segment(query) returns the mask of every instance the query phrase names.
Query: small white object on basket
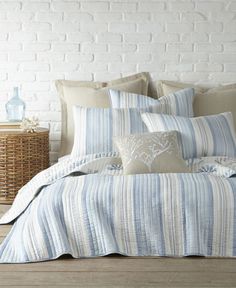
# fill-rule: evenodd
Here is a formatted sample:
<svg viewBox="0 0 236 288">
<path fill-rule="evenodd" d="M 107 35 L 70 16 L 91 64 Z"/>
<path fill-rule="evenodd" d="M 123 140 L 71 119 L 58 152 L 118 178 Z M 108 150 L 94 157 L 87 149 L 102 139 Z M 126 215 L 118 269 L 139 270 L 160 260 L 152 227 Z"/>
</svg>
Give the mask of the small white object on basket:
<svg viewBox="0 0 236 288">
<path fill-rule="evenodd" d="M 38 125 L 39 127 L 39 122 L 38 118 L 34 117 L 30 118 L 25 118 L 22 120 L 21 129 L 30 133 L 32 133 L 36 132 Z"/>
</svg>

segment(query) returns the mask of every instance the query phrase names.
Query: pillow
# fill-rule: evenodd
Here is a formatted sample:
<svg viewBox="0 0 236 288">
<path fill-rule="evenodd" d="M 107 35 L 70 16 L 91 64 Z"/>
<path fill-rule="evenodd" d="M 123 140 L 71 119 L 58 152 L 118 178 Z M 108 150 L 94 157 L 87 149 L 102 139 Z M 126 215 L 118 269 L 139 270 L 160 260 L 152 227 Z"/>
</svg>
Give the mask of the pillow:
<svg viewBox="0 0 236 288">
<path fill-rule="evenodd" d="M 62 80 L 58 80 L 55 82 L 58 93 L 59 94 L 62 106 L 62 134 L 60 156 L 70 153 L 73 144 L 74 134 L 73 113 L 72 109 L 73 105 L 79 105 L 85 107 L 109 107 L 109 102 L 108 89 L 111 88 L 121 90 L 123 90 L 134 93 L 147 94 L 149 77 L 148 73 L 141 73 L 105 83 L 101 82 L 72 81 Z"/>
<path fill-rule="evenodd" d="M 189 117 L 193 117 L 193 110 L 194 88 L 187 88 L 170 94 L 166 96 L 163 96 L 157 100 L 147 96 L 120 91 L 111 89 L 109 90 L 110 96 L 111 106 L 114 108 L 129 108 L 133 107 L 140 108 L 146 108 L 152 105 L 156 105 L 156 109 L 154 109 L 156 113 L 161 113 Z"/>
<path fill-rule="evenodd" d="M 196 94 L 193 105 L 194 115 L 197 116 L 201 116 L 212 115 L 230 111 L 233 115 L 235 129 L 236 127 L 236 84 L 232 84 L 221 86 L 215 88 L 207 89 L 196 86 L 189 84 L 175 82 L 169 81 L 159 81 L 157 85 L 157 89 L 158 97 L 160 97 L 169 93 L 177 91 L 186 87 L 194 87 Z"/>
<path fill-rule="evenodd" d="M 221 156 L 236 157 L 236 136 L 235 134 L 232 113 L 229 112 L 216 115 L 198 117 L 194 118 L 188 118 L 161 114 L 145 113 L 141 115 L 150 132 L 176 130 L 180 132 L 180 143 L 184 159 L 195 158 L 206 156 Z"/>
<path fill-rule="evenodd" d="M 233 115 L 235 129 L 236 127 L 236 84 L 232 84 L 234 85 L 227 85 L 215 88 L 210 89 L 206 92 L 203 94 L 198 94 L 194 102 L 194 109 L 196 116 L 202 116 L 216 114 L 230 111 Z"/>
<path fill-rule="evenodd" d="M 89 108 L 77 106 L 74 106 L 75 136 L 71 157 L 77 157 L 83 155 L 98 153 L 117 151 L 113 145 L 113 136 L 119 136 L 128 135 L 132 133 L 143 133 L 148 131 L 145 125 L 142 120 L 140 111 L 143 112 L 147 111 L 147 109 L 142 109 L 142 110 L 133 108 L 127 109 L 94 108 Z"/>
<path fill-rule="evenodd" d="M 207 91 L 208 89 L 189 83 L 184 83 L 172 81 L 162 80 L 158 80 L 156 86 L 157 90 L 157 94 L 158 98 L 168 94 L 176 92 L 183 89 L 190 88 L 194 88 L 196 94 L 203 93 Z"/>
<path fill-rule="evenodd" d="M 139 135 L 135 134 L 127 136 L 114 138 L 114 141 L 119 150 L 122 159 L 123 167 L 124 174 L 132 174 L 155 173 L 181 173 L 190 172 L 184 161 L 181 155 L 177 140 L 177 131 L 171 131 L 169 132 L 159 132 L 140 134 Z"/>
</svg>

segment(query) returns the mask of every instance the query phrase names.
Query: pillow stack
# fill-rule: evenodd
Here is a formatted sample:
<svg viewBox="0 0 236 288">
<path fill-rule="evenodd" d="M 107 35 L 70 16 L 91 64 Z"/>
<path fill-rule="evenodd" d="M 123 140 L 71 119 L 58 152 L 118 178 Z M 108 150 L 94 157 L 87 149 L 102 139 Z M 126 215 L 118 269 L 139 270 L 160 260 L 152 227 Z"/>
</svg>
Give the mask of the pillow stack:
<svg viewBox="0 0 236 288">
<path fill-rule="evenodd" d="M 73 105 L 78 105 L 82 107 L 94 107 L 105 108 L 110 106 L 108 90 L 111 88 L 129 92 L 147 95 L 149 79 L 148 73 L 138 73 L 138 74 L 131 76 L 126 77 L 108 82 L 99 82 L 79 81 L 57 80 L 55 84 L 61 101 L 62 107 L 62 134 L 60 155 L 62 156 L 70 153 L 73 145 L 74 139 L 74 132 L 73 109 Z"/>
<path fill-rule="evenodd" d="M 117 149 L 113 142 L 113 137 L 126 136 L 132 134 L 140 134 L 148 132 L 147 128 L 142 120 L 141 113 L 147 112 L 172 114 L 177 115 L 181 115 L 189 117 L 193 115 L 192 105 L 194 96 L 194 90 L 190 88 L 162 97 L 158 100 L 142 95 L 118 91 L 117 93 L 113 90 L 111 93 L 111 102 L 112 108 L 94 108 L 75 106 L 74 108 L 75 132 L 74 144 L 71 155 L 75 157 L 88 154 L 117 151 Z M 116 103 L 125 103 L 128 105 L 115 105 L 115 109 L 113 106 L 113 101 Z M 138 107 L 134 109 L 134 105 L 130 105 L 131 101 L 133 104 L 135 100 L 135 105 L 139 103 Z M 120 100 L 123 96 L 126 100 Z"/>
<path fill-rule="evenodd" d="M 122 160 L 124 174 L 149 173 L 184 173 L 189 171 L 184 160 L 207 156 L 221 156 L 236 157 L 236 137 L 233 116 L 236 120 L 236 114 L 234 110 L 236 105 L 236 85 L 230 85 L 215 89 L 207 89 L 196 86 L 168 81 L 159 81 L 157 87 L 158 100 L 147 96 L 149 77 L 147 73 L 141 73 L 106 83 L 98 83 L 57 80 L 56 85 L 61 98 L 63 123 L 62 132 L 62 155 L 69 151 L 74 142 L 71 157 L 76 157 L 90 154 L 119 152 Z M 222 94 L 226 95 L 226 102 L 222 101 Z M 74 117 L 74 125 L 72 121 L 72 106 Z M 74 141 L 71 139 L 74 134 Z"/>
<path fill-rule="evenodd" d="M 162 97 L 164 95 L 175 92 L 188 87 L 194 87 L 196 95 L 193 106 L 194 114 L 195 117 L 202 116 L 213 115 L 225 112 L 231 112 L 233 115 L 235 129 L 236 127 L 236 84 L 232 84 L 208 89 L 188 84 L 175 82 L 171 81 L 157 81 L 157 91 L 158 97 Z"/>
</svg>

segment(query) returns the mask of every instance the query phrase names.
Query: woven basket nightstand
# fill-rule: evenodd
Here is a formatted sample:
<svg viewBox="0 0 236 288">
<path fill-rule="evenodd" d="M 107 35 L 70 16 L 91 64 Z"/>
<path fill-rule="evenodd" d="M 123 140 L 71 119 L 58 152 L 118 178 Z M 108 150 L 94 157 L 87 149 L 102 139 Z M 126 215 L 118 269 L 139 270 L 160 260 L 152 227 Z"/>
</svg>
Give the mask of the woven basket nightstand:
<svg viewBox="0 0 236 288">
<path fill-rule="evenodd" d="M 5 131 L 0 129 L 0 204 L 11 204 L 13 201 L 19 189 L 24 185 L 34 176 L 39 172 L 49 166 L 49 133 L 48 129 L 39 128 L 35 133 L 29 133 L 22 131 Z"/>
</svg>

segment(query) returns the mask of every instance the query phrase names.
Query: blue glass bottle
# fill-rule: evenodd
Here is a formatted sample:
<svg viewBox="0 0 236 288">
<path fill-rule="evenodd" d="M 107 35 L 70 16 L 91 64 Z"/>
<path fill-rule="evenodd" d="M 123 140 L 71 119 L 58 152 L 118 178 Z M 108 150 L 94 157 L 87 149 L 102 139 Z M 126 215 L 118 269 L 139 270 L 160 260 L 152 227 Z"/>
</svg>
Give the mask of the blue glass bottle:
<svg viewBox="0 0 236 288">
<path fill-rule="evenodd" d="M 11 122 L 19 122 L 23 120 L 25 113 L 25 104 L 23 100 L 19 98 L 19 89 L 18 87 L 14 87 L 13 96 L 6 104 L 6 106 L 7 120 Z"/>
</svg>

